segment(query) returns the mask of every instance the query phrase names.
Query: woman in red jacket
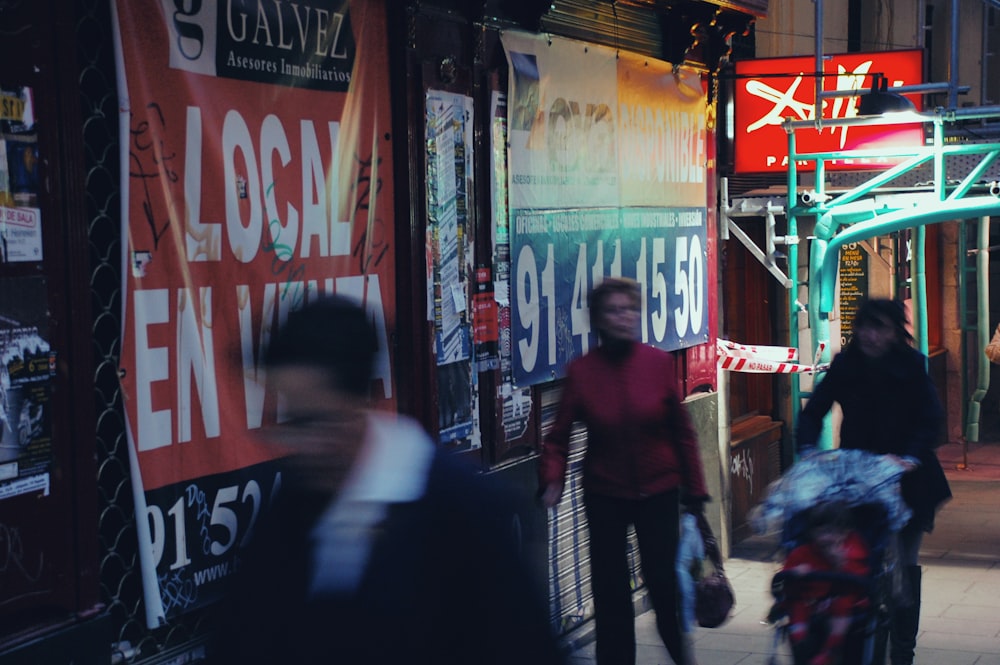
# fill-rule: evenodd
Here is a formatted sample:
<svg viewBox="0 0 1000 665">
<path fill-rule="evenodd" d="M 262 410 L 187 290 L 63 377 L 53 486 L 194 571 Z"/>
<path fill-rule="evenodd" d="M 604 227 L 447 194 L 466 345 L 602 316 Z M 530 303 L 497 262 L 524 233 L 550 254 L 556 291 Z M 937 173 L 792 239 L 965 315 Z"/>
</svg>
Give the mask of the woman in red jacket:
<svg viewBox="0 0 1000 665">
<path fill-rule="evenodd" d="M 633 665 L 636 652 L 633 609 L 627 558 L 627 527 L 635 525 L 643 576 L 657 619 L 658 632 L 676 665 L 693 664 L 683 639 L 678 616 L 679 596 L 675 567 L 679 530 L 679 502 L 699 511 L 708 499 L 696 436 L 685 408 L 673 356 L 637 341 L 641 305 L 639 284 L 627 279 L 607 278 L 590 293 L 590 316 L 601 342 L 600 347 L 569 364 L 557 417 L 543 444 L 540 472 L 543 504 L 551 509 L 561 500 L 566 471 L 570 433 L 575 421 L 587 426 L 587 450 L 583 465 L 584 500 L 590 535 L 591 578 L 595 607 L 597 665 Z"/>
</svg>

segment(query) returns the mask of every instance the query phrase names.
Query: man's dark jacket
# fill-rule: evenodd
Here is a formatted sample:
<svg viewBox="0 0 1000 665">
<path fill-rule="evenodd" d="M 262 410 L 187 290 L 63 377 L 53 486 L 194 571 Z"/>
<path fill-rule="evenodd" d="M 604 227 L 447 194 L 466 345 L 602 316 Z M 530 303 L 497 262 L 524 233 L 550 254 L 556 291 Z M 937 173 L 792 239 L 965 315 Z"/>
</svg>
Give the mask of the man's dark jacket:
<svg viewBox="0 0 1000 665">
<path fill-rule="evenodd" d="M 288 490 L 277 502 L 248 552 L 231 596 L 221 605 L 219 638 L 212 662 L 249 664 L 312 663 L 375 665 L 403 664 L 452 665 L 475 663 L 556 665 L 565 662 L 550 629 L 541 580 L 531 579 L 515 550 L 513 516 L 505 493 L 488 490 L 483 480 L 446 454 L 435 455 L 424 496 L 415 502 L 392 504 L 387 518 L 378 526 L 371 555 L 357 594 L 308 599 L 311 565 L 310 534 L 331 497 Z"/>
</svg>

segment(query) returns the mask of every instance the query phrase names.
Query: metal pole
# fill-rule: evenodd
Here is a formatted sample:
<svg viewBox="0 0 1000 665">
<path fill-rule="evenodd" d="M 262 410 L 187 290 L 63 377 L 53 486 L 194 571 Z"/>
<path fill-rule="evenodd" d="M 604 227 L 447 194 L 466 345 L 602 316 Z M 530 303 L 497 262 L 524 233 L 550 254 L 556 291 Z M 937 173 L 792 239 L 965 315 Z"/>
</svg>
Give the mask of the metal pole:
<svg viewBox="0 0 1000 665">
<path fill-rule="evenodd" d="M 991 8 L 985 3 L 983 3 L 981 21 L 981 39 L 980 94 L 980 106 L 984 106 L 991 101 L 988 95 L 988 73 L 990 69 L 991 59 L 993 55 L 990 51 L 990 31 L 988 18 Z"/>
<path fill-rule="evenodd" d="M 788 308 L 789 316 L 789 345 L 798 350 L 799 344 L 798 309 L 799 293 L 798 244 L 794 243 L 788 246 L 788 276 L 790 283 Z M 788 132 L 788 153 L 789 157 L 787 181 L 786 206 L 787 233 L 790 238 L 797 238 L 798 234 L 796 209 L 798 205 L 797 194 L 797 166 L 794 157 L 797 150 L 795 132 Z M 801 405 L 801 379 L 799 374 L 795 373 L 791 375 L 791 425 L 794 441 Z M 791 459 L 795 459 L 795 446 L 793 445 Z"/>
<path fill-rule="evenodd" d="M 948 109 L 957 109 L 958 69 L 958 65 L 959 51 L 958 47 L 959 31 L 959 0 L 952 0 L 951 5 L 951 25 L 949 71 L 949 80 Z"/>
<path fill-rule="evenodd" d="M 926 242 L 926 227 L 920 226 L 914 230 L 913 243 L 913 249 L 911 259 L 913 310 L 914 319 L 913 324 L 916 335 L 918 348 L 925 358 L 925 368 L 929 362 L 929 350 L 926 281 L 926 262 L 925 258 Z"/>
<path fill-rule="evenodd" d="M 820 283 L 812 277 L 814 269 L 822 264 L 815 259 L 816 254 L 812 250 L 825 252 L 828 240 L 836 233 L 836 226 L 832 215 L 825 205 L 825 160 L 815 160 L 815 179 L 814 188 L 817 193 L 817 206 L 818 210 L 814 232 L 815 239 L 811 245 L 809 284 L 810 288 L 810 301 L 809 318 L 812 330 L 812 348 L 815 356 L 821 341 L 827 342 L 819 360 L 820 364 L 828 362 L 832 354 L 829 314 L 814 306 L 814 298 L 819 294 L 814 292 L 813 285 Z M 830 450 L 833 446 L 834 438 L 831 414 L 824 418 L 817 446 L 822 450 Z M 824 378 L 818 373 L 814 380 L 814 386 Z M 833 256 L 833 260 L 839 263 L 839 254 Z"/>
<path fill-rule="evenodd" d="M 891 125 L 934 122 L 954 122 L 958 120 L 981 119 L 993 119 L 1000 118 L 1000 105 L 951 109 L 939 108 L 933 111 L 925 112 L 891 114 L 883 116 L 863 116 L 843 117 L 826 119 L 825 124 L 829 127 L 854 126 L 887 126 Z M 802 128 L 814 128 L 814 123 L 809 120 L 794 120 L 787 118 L 781 123 L 787 133 Z"/>
<path fill-rule="evenodd" d="M 815 71 L 817 75 L 814 78 L 815 95 L 814 108 L 814 116 L 813 121 L 817 130 L 821 130 L 823 121 L 822 116 L 822 102 L 823 78 L 822 74 L 824 70 L 823 61 L 823 0 L 814 0 L 815 62 Z"/>
<path fill-rule="evenodd" d="M 963 461 L 957 468 L 964 470 L 968 468 L 968 441 L 978 442 L 981 416 L 981 402 L 989 389 L 990 363 L 984 354 L 984 350 L 989 341 L 990 334 L 989 327 L 989 236 L 990 216 L 980 216 L 978 223 L 976 264 L 977 290 L 977 316 L 975 353 L 977 357 L 977 387 L 969 401 L 965 435 L 963 439 Z M 965 257 L 959 257 L 964 261 Z"/>
</svg>

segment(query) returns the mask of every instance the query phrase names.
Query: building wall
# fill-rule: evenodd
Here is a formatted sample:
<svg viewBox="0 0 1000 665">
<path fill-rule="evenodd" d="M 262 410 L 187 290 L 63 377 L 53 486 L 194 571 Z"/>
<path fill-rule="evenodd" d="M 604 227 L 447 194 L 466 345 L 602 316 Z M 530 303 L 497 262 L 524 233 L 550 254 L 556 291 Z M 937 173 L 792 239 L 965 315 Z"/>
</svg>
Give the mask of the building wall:
<svg viewBox="0 0 1000 665">
<path fill-rule="evenodd" d="M 996 56 L 989 57 L 986 52 L 991 48 L 996 51 L 999 32 L 996 24 L 1000 18 L 1000 10 L 992 9 L 982 0 L 958 0 L 959 22 L 958 26 L 957 75 L 960 85 L 969 86 L 969 92 L 959 96 L 957 106 L 974 106 L 997 102 L 997 81 L 1000 65 Z M 952 0 L 922 1 L 931 16 L 930 32 L 924 32 L 924 38 L 931 42 L 931 55 L 929 59 L 929 79 L 935 82 L 947 82 L 950 76 L 951 28 Z M 984 95 L 981 73 L 984 64 L 993 75 L 986 78 L 992 82 L 992 94 Z M 935 105 L 947 106 L 947 97 L 937 96 L 931 99 Z M 989 25 L 991 14 L 993 25 Z"/>
<path fill-rule="evenodd" d="M 860 46 L 862 51 L 895 50 L 929 46 L 927 62 L 927 82 L 947 82 L 950 76 L 951 22 L 952 0 L 857 0 L 860 7 Z M 849 0 L 819 0 L 812 2 L 797 0 L 771 0 L 767 18 L 759 20 L 756 25 L 757 57 L 768 57 L 815 54 L 816 5 L 823 6 L 823 53 L 839 53 L 848 52 L 848 16 Z M 983 0 L 957 0 L 960 36 L 956 69 L 960 85 L 970 87 L 969 92 L 958 97 L 958 106 L 997 104 L 1000 96 L 1000 9 L 992 8 Z M 947 105 L 947 95 L 939 94 L 927 98 L 927 106 Z M 988 73 L 984 78 L 980 73 L 985 65 Z"/>
<path fill-rule="evenodd" d="M 861 50 L 893 50 L 909 48 L 922 44 L 923 4 L 920 0 L 861 0 L 861 14 L 864 18 L 861 23 Z M 843 0 L 828 0 L 827 4 L 837 7 L 843 5 Z"/>
<path fill-rule="evenodd" d="M 756 56 L 760 58 L 796 55 L 807 55 L 815 53 L 815 2 L 803 2 L 799 0 L 770 0 L 768 16 L 756 22 Z M 819 0 L 823 5 L 824 40 L 823 47 L 824 53 L 847 52 L 847 14 L 844 10 L 848 0 Z"/>
</svg>

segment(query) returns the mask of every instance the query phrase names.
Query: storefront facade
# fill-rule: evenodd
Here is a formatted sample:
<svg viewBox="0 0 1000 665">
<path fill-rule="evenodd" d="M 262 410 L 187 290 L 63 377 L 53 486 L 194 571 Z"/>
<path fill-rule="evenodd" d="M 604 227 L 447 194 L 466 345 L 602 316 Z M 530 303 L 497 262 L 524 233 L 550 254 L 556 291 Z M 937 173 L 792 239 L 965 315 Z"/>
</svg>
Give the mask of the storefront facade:
<svg viewBox="0 0 1000 665">
<path fill-rule="evenodd" d="M 728 530 L 728 461 L 721 447 L 715 344 L 719 322 L 715 147 L 716 71 L 732 40 L 767 10 L 766 3 L 480 3 L 315 3 L 315 32 L 291 32 L 292 6 L 218 2 L 213 43 L 204 27 L 206 3 L 52 2 L 4 3 L 3 87 L 5 148 L 38 167 L 12 180 L 2 276 L 9 394 L 27 405 L 29 450 L 7 464 L 0 514 L 10 565 L 0 570 L 1 652 L 24 662 L 186 662 L 204 655 L 213 592 L 206 576 L 220 576 L 276 482 L 267 455 L 237 441 L 274 416 L 272 397 L 257 391 L 256 359 L 270 326 L 299 302 L 326 291 L 352 294 L 366 303 L 385 344 L 374 392 L 381 407 L 412 414 L 446 447 L 521 487 L 520 526 L 526 553 L 552 583 L 553 620 L 568 632 L 589 614 L 578 492 L 553 516 L 533 503 L 535 453 L 555 404 L 564 361 L 594 345 L 580 295 L 606 274 L 636 277 L 647 289 L 644 340 L 677 354 L 713 490 L 713 522 Z M 322 72 L 288 56 L 315 47 L 336 62 Z M 212 534 L 196 548 L 200 505 Z M 200 453 L 221 442 L 240 455 Z M 267 72 L 283 49 L 288 70 Z"/>
</svg>

